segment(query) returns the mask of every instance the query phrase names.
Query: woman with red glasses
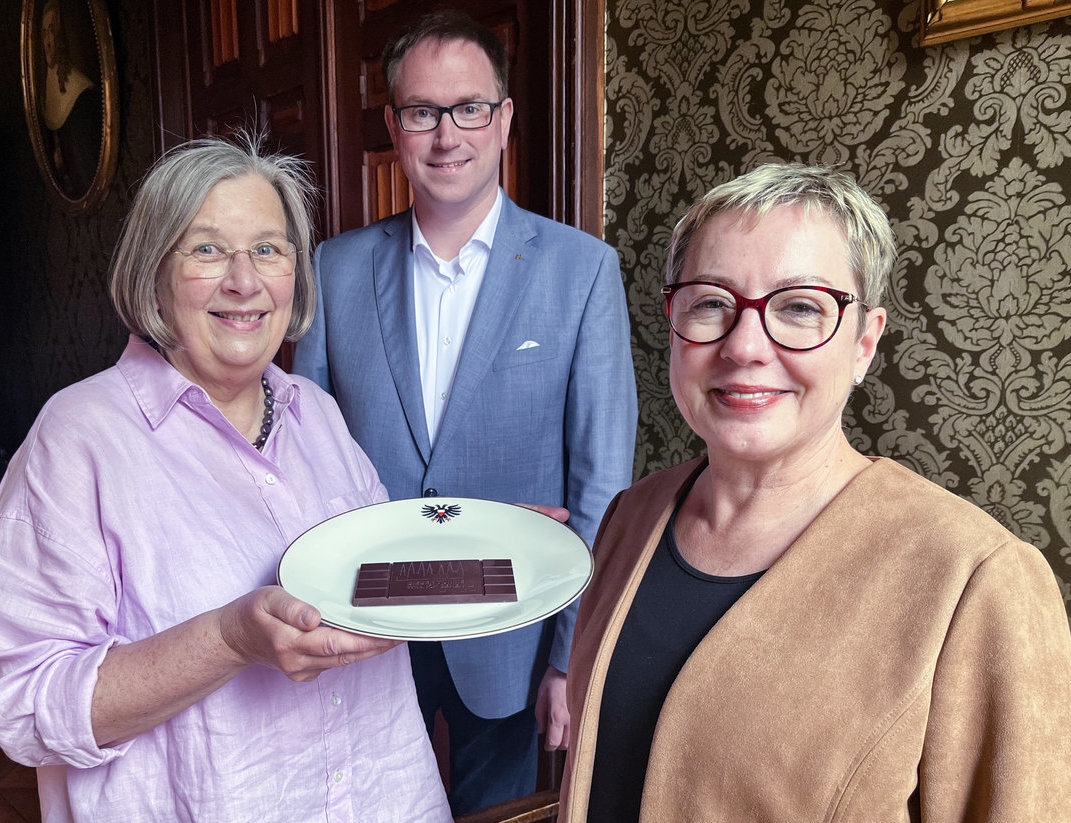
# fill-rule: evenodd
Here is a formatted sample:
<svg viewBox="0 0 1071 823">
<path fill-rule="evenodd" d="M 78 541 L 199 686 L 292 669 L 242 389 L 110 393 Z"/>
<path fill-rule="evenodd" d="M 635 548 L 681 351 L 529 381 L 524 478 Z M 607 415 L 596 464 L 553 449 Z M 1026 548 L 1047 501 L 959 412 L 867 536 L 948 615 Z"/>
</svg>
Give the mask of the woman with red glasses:
<svg viewBox="0 0 1071 823">
<path fill-rule="evenodd" d="M 1067 820 L 1071 803 L 1071 635 L 1058 587 L 1044 558 L 977 508 L 887 459 L 861 455 L 844 435 L 840 415 L 853 388 L 865 378 L 886 322 L 881 296 L 896 257 L 892 231 L 882 209 L 846 174 L 789 163 L 763 166 L 706 194 L 680 221 L 670 241 L 664 291 L 671 332 L 670 382 L 679 411 L 708 447 L 703 458 L 648 476 L 611 503 L 595 546 L 596 574 L 581 603 L 569 672 L 569 711 L 579 720 L 566 769 L 562 821 L 729 821 L 733 823 Z"/>
</svg>

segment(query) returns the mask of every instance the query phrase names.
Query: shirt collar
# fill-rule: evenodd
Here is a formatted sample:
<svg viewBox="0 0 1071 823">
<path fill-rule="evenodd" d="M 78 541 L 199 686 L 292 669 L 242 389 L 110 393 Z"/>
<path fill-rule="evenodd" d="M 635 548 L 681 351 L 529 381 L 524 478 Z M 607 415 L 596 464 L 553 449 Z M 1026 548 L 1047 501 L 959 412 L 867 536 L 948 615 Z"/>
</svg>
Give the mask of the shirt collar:
<svg viewBox="0 0 1071 823">
<path fill-rule="evenodd" d="M 186 378 L 167 361 L 162 354 L 142 338 L 132 334 L 116 367 L 125 379 L 140 409 L 152 428 L 157 428 L 180 401 L 196 398 L 190 405 L 197 407 L 211 402 L 204 389 Z M 300 388 L 287 373 L 272 363 L 265 372 L 276 399 L 275 412 L 280 415 L 289 408 L 300 423 Z"/>
<path fill-rule="evenodd" d="M 504 193 L 499 186 L 494 204 L 460 252 L 459 257 L 464 258 L 466 250 L 473 243 L 480 243 L 489 251 L 492 247 L 494 237 L 504 204 Z M 415 209 L 411 209 L 411 217 L 413 244 L 414 251 L 421 248 L 437 260 L 419 226 Z"/>
</svg>

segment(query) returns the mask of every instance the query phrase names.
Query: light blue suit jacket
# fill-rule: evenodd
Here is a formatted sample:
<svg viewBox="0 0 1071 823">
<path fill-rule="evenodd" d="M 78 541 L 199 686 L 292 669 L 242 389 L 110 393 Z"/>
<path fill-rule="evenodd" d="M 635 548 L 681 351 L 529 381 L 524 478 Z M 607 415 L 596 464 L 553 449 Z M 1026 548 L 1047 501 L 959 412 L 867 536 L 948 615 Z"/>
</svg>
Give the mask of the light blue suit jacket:
<svg viewBox="0 0 1071 823">
<path fill-rule="evenodd" d="M 631 484 L 637 410 L 627 311 L 617 255 L 609 246 L 584 233 L 524 211 L 506 199 L 493 242 L 493 246 L 434 448 L 429 441 L 419 372 L 414 321 L 412 229 L 409 211 L 321 243 L 316 254 L 318 301 L 314 325 L 297 346 L 294 369 L 335 395 L 355 439 L 369 455 L 392 499 L 419 497 L 433 490 L 443 497 L 478 497 L 506 502 L 564 505 L 571 511 L 570 525 L 591 545 L 605 508 L 616 492 Z M 498 636 L 443 643 L 446 660 L 461 698 L 472 712 L 483 717 L 504 717 L 530 705 L 548 663 L 566 670 L 577 604 L 552 619 Z"/>
</svg>

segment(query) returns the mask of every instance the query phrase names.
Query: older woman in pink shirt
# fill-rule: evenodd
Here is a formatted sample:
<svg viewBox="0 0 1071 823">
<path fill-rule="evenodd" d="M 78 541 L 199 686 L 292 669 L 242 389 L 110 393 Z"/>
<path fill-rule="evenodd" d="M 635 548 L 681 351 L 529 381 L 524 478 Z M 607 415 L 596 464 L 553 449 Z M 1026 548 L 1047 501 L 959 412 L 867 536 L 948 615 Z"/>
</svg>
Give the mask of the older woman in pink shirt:
<svg viewBox="0 0 1071 823">
<path fill-rule="evenodd" d="M 449 821 L 449 812 L 417 706 L 406 647 L 321 626 L 318 611 L 271 583 L 283 548 L 307 528 L 334 514 L 387 499 L 373 467 L 351 438 L 334 401 L 310 382 L 271 365 L 282 340 L 299 338 L 311 320 L 314 301 L 306 179 L 296 160 L 261 156 L 253 139 L 242 146 L 206 139 L 167 154 L 149 174 L 137 196 L 112 264 L 111 293 L 119 315 L 133 333 L 117 365 L 57 394 L 46 404 L 0 485 L 0 744 L 11 759 L 37 767 L 43 815 L 46 821 Z"/>
</svg>

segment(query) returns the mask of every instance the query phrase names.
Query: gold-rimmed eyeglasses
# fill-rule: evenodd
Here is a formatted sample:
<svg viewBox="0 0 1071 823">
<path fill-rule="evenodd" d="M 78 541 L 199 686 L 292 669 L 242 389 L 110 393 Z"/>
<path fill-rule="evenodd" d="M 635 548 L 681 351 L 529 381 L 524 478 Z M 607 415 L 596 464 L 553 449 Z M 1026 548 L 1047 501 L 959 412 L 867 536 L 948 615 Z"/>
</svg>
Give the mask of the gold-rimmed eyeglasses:
<svg viewBox="0 0 1071 823">
<path fill-rule="evenodd" d="M 297 255 L 302 251 L 291 244 L 278 244 L 273 242 L 263 241 L 249 248 L 228 249 L 218 244 L 207 242 L 198 244 L 188 250 L 174 248 L 171 253 L 179 255 L 195 264 L 195 277 L 209 279 L 222 277 L 227 271 L 236 254 L 245 253 L 256 270 L 260 275 L 269 277 L 288 276 L 294 272 Z"/>
</svg>

